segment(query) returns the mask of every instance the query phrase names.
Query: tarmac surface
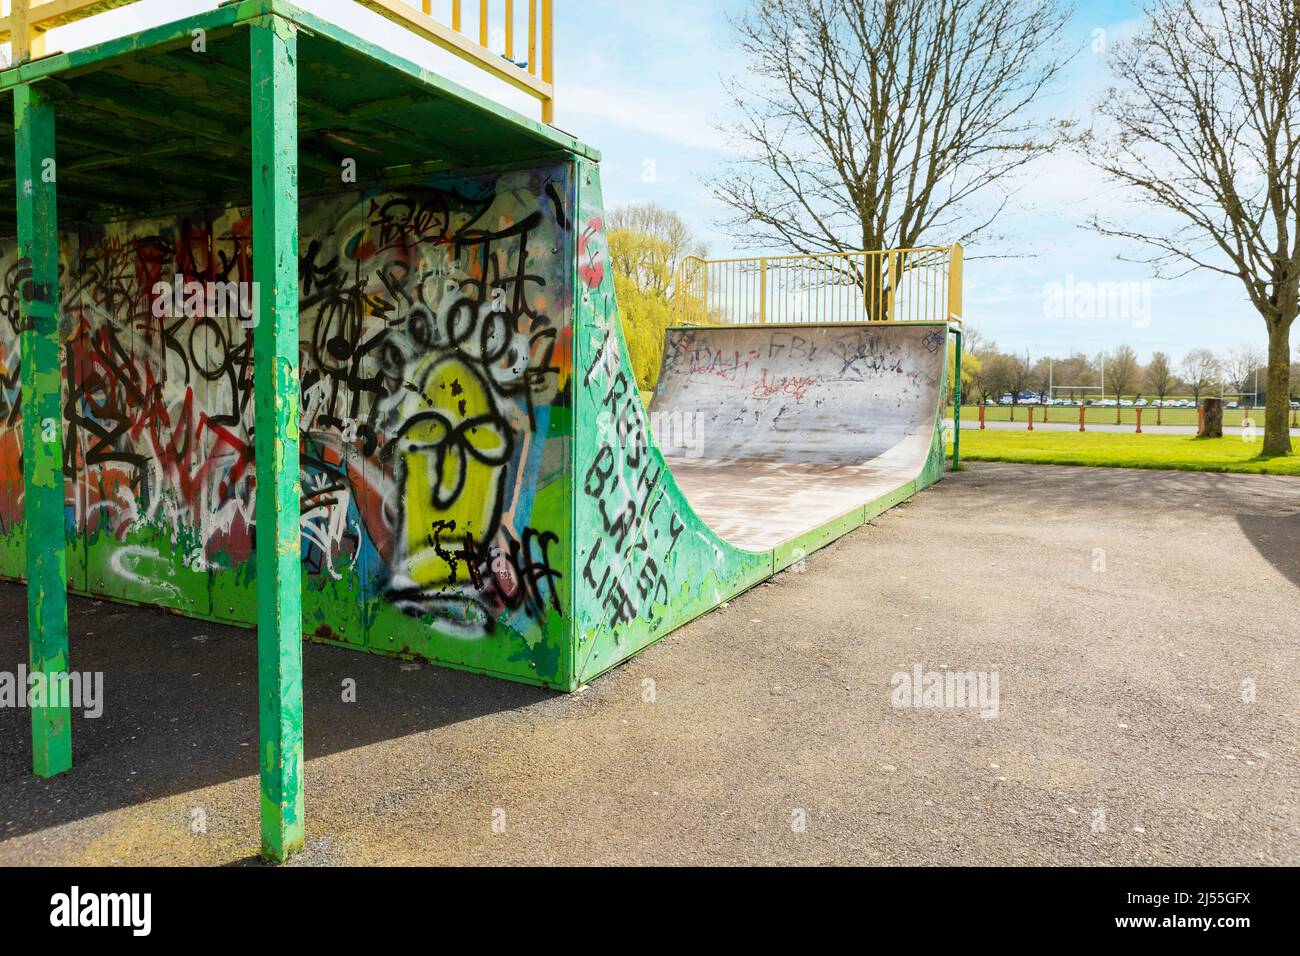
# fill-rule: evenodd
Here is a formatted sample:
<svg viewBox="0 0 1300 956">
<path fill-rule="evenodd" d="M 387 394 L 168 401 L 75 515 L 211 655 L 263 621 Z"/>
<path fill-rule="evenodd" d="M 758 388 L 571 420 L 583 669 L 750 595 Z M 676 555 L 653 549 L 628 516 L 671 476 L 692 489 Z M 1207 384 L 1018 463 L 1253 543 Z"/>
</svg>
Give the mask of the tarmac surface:
<svg viewBox="0 0 1300 956">
<path fill-rule="evenodd" d="M 697 621 L 570 697 L 463 673 L 309 645 L 305 649 L 307 847 L 298 864 L 472 863 L 705 864 L 1300 864 L 1300 478 L 977 463 Z M 74 719 L 74 770 L 45 782 L 30 775 L 29 712 L 0 708 L 0 864 L 252 863 L 258 840 L 255 644 L 252 633 L 147 610 L 73 599 L 71 617 L 73 668 L 106 672 L 103 717 Z M 982 718 L 974 707 L 897 707 L 890 692 L 919 667 L 998 675 L 997 718 Z M 6 583 L 0 593 L 0 670 L 25 660 L 25 590 Z M 346 679 L 356 681 L 356 703 L 343 702 Z"/>
</svg>

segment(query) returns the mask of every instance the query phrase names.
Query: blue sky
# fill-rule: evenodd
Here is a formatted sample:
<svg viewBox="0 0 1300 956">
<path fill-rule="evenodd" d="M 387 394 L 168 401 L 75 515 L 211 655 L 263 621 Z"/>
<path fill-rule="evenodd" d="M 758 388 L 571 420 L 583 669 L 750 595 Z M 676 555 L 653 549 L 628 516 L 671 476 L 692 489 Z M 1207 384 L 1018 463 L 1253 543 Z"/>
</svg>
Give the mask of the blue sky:
<svg viewBox="0 0 1300 956">
<path fill-rule="evenodd" d="M 1091 233 L 1083 224 L 1094 210 L 1119 219 L 1150 216 L 1150 211 L 1131 205 L 1079 155 L 1064 153 L 1043 160 L 1007 189 L 1013 200 L 997 229 L 1007 238 L 968 246 L 965 276 L 966 322 L 1006 349 L 1063 355 L 1075 349 L 1091 354 L 1128 343 L 1145 359 L 1155 349 L 1179 356 L 1195 346 L 1224 350 L 1239 345 L 1264 346 L 1264 326 L 1232 279 L 1198 272 L 1176 281 L 1154 281 L 1150 268 L 1117 261 L 1117 254 L 1143 251 Z M 556 0 L 556 124 L 602 151 L 606 206 L 652 201 L 680 212 L 717 256 L 734 252 L 734 243 L 714 226 L 726 213 L 702 183 L 732 155 L 714 126 L 732 113 L 721 79 L 745 68 L 725 17 L 746 7 L 748 0 L 580 0 Z M 1092 105 L 1109 83 L 1105 56 L 1090 49 L 1099 29 L 1108 42 L 1134 30 L 1140 21 L 1140 4 L 1123 0 L 1080 3 L 1065 41 L 1080 50 L 1063 81 L 1043 106 L 1045 113 L 1089 121 Z M 348 0 L 300 0 L 301 4 L 352 25 L 405 56 L 428 63 L 451 77 L 535 116 L 535 103 L 452 59 Z M 1126 317 L 1097 318 L 1052 312 L 1052 291 L 1096 282 L 1122 283 L 1135 309 Z M 148 0 L 98 19 L 116 33 L 212 6 L 210 0 Z M 64 49 L 87 42 L 86 25 L 65 28 L 56 35 Z M 932 244 L 945 244 L 953 237 L 931 236 Z"/>
</svg>

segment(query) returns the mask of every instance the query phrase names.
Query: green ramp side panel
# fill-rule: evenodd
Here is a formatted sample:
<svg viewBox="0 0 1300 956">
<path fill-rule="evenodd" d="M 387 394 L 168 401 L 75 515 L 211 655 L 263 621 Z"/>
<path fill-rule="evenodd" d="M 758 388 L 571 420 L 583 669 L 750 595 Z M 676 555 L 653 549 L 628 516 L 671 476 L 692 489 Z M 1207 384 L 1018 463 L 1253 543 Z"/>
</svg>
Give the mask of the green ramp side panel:
<svg viewBox="0 0 1300 956">
<path fill-rule="evenodd" d="M 574 313 L 575 354 L 574 583 L 576 683 L 589 681 L 664 635 L 772 574 L 772 552 L 742 552 L 721 539 L 694 514 L 654 443 L 636 385 L 618 313 L 607 246 L 598 165 L 580 158 L 577 162 L 578 212 L 575 227 L 578 233 Z"/>
<path fill-rule="evenodd" d="M 939 375 L 940 379 L 938 392 L 939 398 L 931 444 L 925 463 L 915 481 L 913 491 L 918 491 L 944 478 L 946 474 L 946 448 L 943 426 L 948 364 L 946 360 L 939 365 Z"/>
</svg>

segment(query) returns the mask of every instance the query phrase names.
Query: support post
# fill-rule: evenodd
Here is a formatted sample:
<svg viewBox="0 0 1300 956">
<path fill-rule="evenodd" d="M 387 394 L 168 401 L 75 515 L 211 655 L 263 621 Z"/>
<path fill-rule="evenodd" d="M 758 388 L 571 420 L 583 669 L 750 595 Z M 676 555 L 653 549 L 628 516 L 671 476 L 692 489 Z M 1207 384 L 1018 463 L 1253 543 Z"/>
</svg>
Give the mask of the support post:
<svg viewBox="0 0 1300 956">
<path fill-rule="evenodd" d="M 959 328 L 954 331 L 955 339 L 955 364 L 954 401 L 954 436 L 952 470 L 956 471 L 960 470 L 960 452 L 961 410 L 962 394 L 961 390 L 962 378 L 962 332 Z"/>
<path fill-rule="evenodd" d="M 262 854 L 280 862 L 304 845 L 302 776 L 303 772 L 300 515 L 298 325 L 297 59 L 295 27 L 279 17 L 267 16 L 250 25 L 251 117 L 253 192 L 253 262 L 257 309 L 254 319 L 254 378 L 256 494 L 256 550 Z"/>
<path fill-rule="evenodd" d="M 62 428 L 62 391 L 55 146 L 55 112 L 47 91 L 37 85 L 21 84 L 14 88 L 15 166 L 16 172 L 22 415 L 30 675 L 41 675 L 46 694 L 39 705 L 32 707 L 33 771 L 46 778 L 71 768 L 71 710 L 65 693 L 69 663 L 67 612 L 67 576 Z"/>
</svg>

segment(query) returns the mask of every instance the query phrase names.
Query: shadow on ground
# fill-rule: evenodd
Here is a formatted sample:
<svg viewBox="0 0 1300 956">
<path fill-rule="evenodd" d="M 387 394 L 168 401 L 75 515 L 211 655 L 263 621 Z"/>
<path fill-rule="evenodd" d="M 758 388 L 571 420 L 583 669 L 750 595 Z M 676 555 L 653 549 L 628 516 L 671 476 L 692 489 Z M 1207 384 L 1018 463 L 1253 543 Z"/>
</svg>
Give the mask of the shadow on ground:
<svg viewBox="0 0 1300 956">
<path fill-rule="evenodd" d="M 1282 516 L 1245 514 L 1237 515 L 1238 523 L 1245 537 L 1272 566 L 1295 586 L 1300 587 L 1300 548 L 1296 547 L 1300 539 L 1300 513 Z"/>
<path fill-rule="evenodd" d="M 255 632 L 179 617 L 160 610 L 123 606 L 73 596 L 68 609 L 73 669 L 105 673 L 103 715 L 91 720 L 73 711 L 73 770 L 46 781 L 31 775 L 30 710 L 0 707 L 0 834 L 9 838 L 119 808 L 256 774 L 258 745 Z M 393 659 L 309 644 L 304 646 L 305 751 L 310 759 L 527 705 L 555 696 L 553 692 L 468 673 L 402 663 Z M 0 582 L 0 670 L 13 670 L 27 658 L 25 587 Z M 356 680 L 356 703 L 343 702 L 343 680 Z"/>
</svg>

